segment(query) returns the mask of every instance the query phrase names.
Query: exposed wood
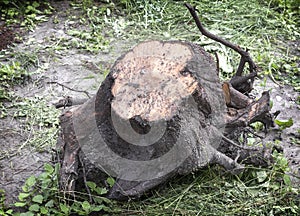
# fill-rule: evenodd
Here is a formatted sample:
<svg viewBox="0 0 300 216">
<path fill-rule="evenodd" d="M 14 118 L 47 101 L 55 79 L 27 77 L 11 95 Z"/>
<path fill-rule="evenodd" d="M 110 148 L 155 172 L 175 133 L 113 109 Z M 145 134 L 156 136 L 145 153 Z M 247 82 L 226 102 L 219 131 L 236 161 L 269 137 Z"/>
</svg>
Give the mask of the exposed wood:
<svg viewBox="0 0 300 216">
<path fill-rule="evenodd" d="M 227 107 L 229 107 L 239 109 L 247 107 L 252 101 L 250 98 L 233 88 L 231 84 L 227 82 L 224 82 L 222 86 L 223 91 L 225 96 L 225 99 Z"/>
<path fill-rule="evenodd" d="M 201 124 L 209 130 L 210 124 L 206 119 L 213 113 L 217 113 L 217 106 L 211 107 L 210 99 L 219 104 L 219 100 L 223 103 L 222 93 L 216 72 L 213 76 L 206 76 L 216 69 L 211 57 L 200 48 L 195 45 L 176 41 L 170 42 L 151 41 L 140 44 L 132 50 L 117 60 L 110 73 L 101 86 L 96 96 L 80 106 L 64 114 L 61 118 L 62 124 L 62 140 L 61 144 L 63 150 L 62 154 L 63 160 L 61 172 L 61 180 L 62 188 L 74 189 L 77 176 L 78 162 L 73 155 L 78 154 L 79 142 L 75 135 L 74 119 L 81 116 L 95 104 L 95 111 L 82 118 L 82 125 L 90 126 L 87 122 L 95 119 L 105 141 L 115 153 L 132 160 L 152 160 L 166 153 L 173 147 L 175 142 L 183 142 L 183 140 L 190 140 L 192 146 L 198 142 L 198 136 L 189 133 L 195 128 L 199 128 Z M 150 127 L 163 120 L 167 125 L 166 130 L 155 144 L 143 147 L 130 144 L 127 139 L 131 139 L 116 128 L 111 117 L 112 113 L 116 115 L 117 119 L 128 120 L 135 131 L 141 134 L 147 134 Z M 185 107 L 187 98 L 193 98 L 195 107 Z M 210 90 L 204 86 L 209 85 L 217 93 L 213 99 Z M 181 126 L 187 131 L 185 135 L 179 135 Z M 202 143 L 208 142 L 209 137 L 203 137 Z M 85 136 L 89 137 L 92 129 L 88 129 Z M 201 76 L 206 79 L 200 81 Z M 196 135 L 201 131 L 195 131 Z M 184 142 L 179 145 L 184 146 Z"/>
<path fill-rule="evenodd" d="M 113 75 L 115 79 L 112 89 L 112 95 L 115 99 L 112 103 L 112 109 L 124 119 L 130 119 L 135 116 L 139 116 L 146 121 L 153 121 L 163 119 L 168 119 L 172 118 L 179 104 L 183 99 L 193 94 L 199 84 L 196 78 L 188 70 L 188 62 L 194 57 L 190 47 L 182 43 L 162 43 L 154 40 L 151 44 L 146 43 L 135 49 L 132 53 L 126 54 L 124 58 L 114 66 L 113 70 L 121 72 Z M 142 54 L 135 52 L 140 52 L 141 49 Z"/>
<path fill-rule="evenodd" d="M 237 128 L 246 128 L 251 122 L 260 121 L 268 127 L 272 125 L 273 119 L 269 111 L 269 95 L 267 91 L 260 99 L 254 102 L 227 83 L 221 84 L 218 77 L 216 66 L 211 56 L 198 46 L 187 42 L 171 41 L 167 42 L 159 41 L 148 41 L 138 45 L 117 60 L 95 96 L 82 105 L 72 109 L 61 116 L 61 125 L 62 129 L 61 138 L 57 143 L 61 150 L 61 161 L 60 186 L 65 191 L 73 191 L 81 184 L 81 189 L 85 188 L 84 184 L 89 178 L 93 181 L 105 180 L 106 173 L 117 177 L 117 184 L 110 189 L 109 198 L 122 199 L 138 197 L 148 190 L 162 183 L 177 174 L 186 174 L 213 163 L 218 163 L 234 173 L 242 171 L 243 167 L 237 160 L 226 155 L 226 150 L 217 150 L 219 143 L 226 142 L 237 147 L 234 141 L 228 142 L 228 138 L 224 138 Z M 138 169 L 143 163 L 159 160 L 158 164 Z M 161 160 L 173 151 L 172 156 L 168 162 Z M 148 139 L 159 135 L 158 139 L 149 145 Z M 161 124 L 165 126 L 164 130 L 155 130 L 156 126 Z M 250 153 L 250 148 L 240 148 Z M 238 158 L 241 162 L 246 153 Z M 96 166 L 101 160 L 101 168 Z M 139 170 L 130 175 L 132 170 Z M 131 176 L 137 174 L 136 179 Z M 256 148 L 252 151 L 259 152 Z M 135 135 L 140 138 L 134 139 Z"/>
<path fill-rule="evenodd" d="M 67 191 L 74 191 L 75 187 L 74 180 L 77 179 L 78 173 L 78 165 L 79 161 L 78 157 L 78 153 L 80 149 L 79 143 L 77 141 L 74 129 L 72 123 L 72 117 L 73 113 L 69 111 L 65 113 L 60 117 L 60 122 L 62 130 L 60 136 L 62 136 L 58 140 L 58 149 L 61 155 L 61 159 L 60 179 L 59 179 L 62 190 Z"/>
<path fill-rule="evenodd" d="M 64 98 L 59 100 L 58 102 L 52 104 L 57 108 L 62 108 L 62 107 L 64 108 L 76 105 L 80 105 L 84 103 L 87 99 L 82 98 L 78 99 L 73 99 L 72 97 L 68 96 Z"/>
<path fill-rule="evenodd" d="M 265 126 L 265 128 L 269 128 L 269 127 L 273 126 L 274 115 L 270 113 L 270 95 L 268 91 L 266 91 L 259 100 L 253 102 L 244 108 L 238 109 L 229 108 L 226 117 L 226 133 L 229 134 L 232 130 L 233 129 L 237 128 L 242 127 L 242 128 L 247 126 L 254 122 L 258 121 L 262 122 Z"/>
</svg>

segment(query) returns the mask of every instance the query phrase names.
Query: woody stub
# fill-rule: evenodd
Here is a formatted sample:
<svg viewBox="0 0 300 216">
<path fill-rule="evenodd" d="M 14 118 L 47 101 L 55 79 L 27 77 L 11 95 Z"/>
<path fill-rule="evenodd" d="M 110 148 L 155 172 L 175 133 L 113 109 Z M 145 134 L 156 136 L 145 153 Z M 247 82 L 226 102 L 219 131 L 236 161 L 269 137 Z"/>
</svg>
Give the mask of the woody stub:
<svg viewBox="0 0 300 216">
<path fill-rule="evenodd" d="M 199 29 L 204 35 L 224 44 L 237 51 L 241 56 L 241 61 L 236 74 L 230 81 L 221 83 L 218 77 L 218 66 L 215 60 L 199 46 L 190 42 L 172 41 L 147 41 L 137 45 L 118 59 L 112 67 L 108 75 L 101 85 L 96 95 L 81 105 L 70 109 L 61 115 L 61 135 L 58 143 L 61 164 L 60 177 L 60 187 L 65 191 L 84 190 L 86 181 L 93 181 L 102 185 L 108 176 L 116 178 L 114 186 L 109 189 L 108 198 L 119 199 L 138 198 L 148 191 L 175 176 L 186 174 L 212 164 L 217 164 L 234 173 L 242 172 L 245 162 L 261 166 L 271 162 L 269 150 L 263 147 L 259 148 L 251 148 L 237 142 L 237 135 L 252 123 L 258 121 L 262 122 L 266 128 L 272 126 L 275 115 L 270 113 L 270 97 L 268 92 L 264 92 L 258 100 L 253 100 L 246 95 L 251 91 L 256 73 L 256 67 L 248 52 L 210 33 L 204 29 L 197 16 L 195 8 L 186 4 Z M 243 72 L 245 64 L 249 64 L 250 72 L 244 76 Z"/>
</svg>

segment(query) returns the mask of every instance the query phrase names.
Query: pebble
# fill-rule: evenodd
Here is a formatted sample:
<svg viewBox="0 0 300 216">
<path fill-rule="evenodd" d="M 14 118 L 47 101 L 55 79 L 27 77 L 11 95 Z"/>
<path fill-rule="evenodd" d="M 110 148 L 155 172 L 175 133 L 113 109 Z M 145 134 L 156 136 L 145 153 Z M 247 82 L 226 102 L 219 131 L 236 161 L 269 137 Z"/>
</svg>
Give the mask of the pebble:
<svg viewBox="0 0 300 216">
<path fill-rule="evenodd" d="M 277 94 L 276 99 L 278 102 L 282 101 L 282 97 L 278 95 Z"/>
</svg>

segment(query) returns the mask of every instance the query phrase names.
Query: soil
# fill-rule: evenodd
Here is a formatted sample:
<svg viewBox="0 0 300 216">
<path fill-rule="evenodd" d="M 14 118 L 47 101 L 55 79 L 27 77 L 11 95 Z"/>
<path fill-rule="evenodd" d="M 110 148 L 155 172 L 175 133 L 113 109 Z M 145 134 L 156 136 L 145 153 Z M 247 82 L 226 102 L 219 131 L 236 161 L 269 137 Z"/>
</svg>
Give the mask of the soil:
<svg viewBox="0 0 300 216">
<path fill-rule="evenodd" d="M 74 98 L 88 98 L 85 93 L 73 91 L 63 87 L 55 83 L 56 82 L 74 89 L 87 91 L 90 95 L 95 94 L 101 82 L 104 78 L 103 73 L 105 69 L 109 69 L 116 59 L 130 47 L 135 43 L 133 42 L 117 41 L 112 43 L 110 51 L 93 54 L 73 48 L 58 50 L 52 50 L 48 48 L 54 46 L 59 39 L 70 40 L 73 38 L 66 33 L 70 27 L 67 22 L 68 18 L 65 12 L 69 9 L 69 5 L 67 1 L 55 2 L 53 6 L 57 9 L 47 22 L 40 24 L 34 31 L 25 35 L 23 41 L 11 48 L 15 52 L 36 52 L 39 58 L 39 64 L 44 68 L 42 73 L 39 73 L 33 76 L 30 82 L 25 85 L 15 87 L 14 92 L 21 97 L 32 98 L 36 96 L 40 96 L 47 100 L 50 106 L 54 103 L 66 96 L 70 96 Z M 11 203 L 15 201 L 23 183 L 29 176 L 38 174 L 42 172 L 43 164 L 51 160 L 52 154 L 51 150 L 41 152 L 37 152 L 31 147 L 18 151 L 19 147 L 30 137 L 29 133 L 24 131 L 22 124 L 23 119 L 17 119 L 9 116 L 0 120 L 0 152 L 14 152 L 14 155 L 9 157 L 1 157 L 0 164 L 0 189 L 4 189 L 6 193 L 7 203 Z M 281 112 L 277 119 L 284 119 L 293 118 L 294 122 L 293 126 L 281 132 L 276 128 L 271 130 L 266 136 L 266 140 L 271 140 L 280 139 L 284 154 L 288 159 L 293 173 L 299 175 L 300 173 L 300 156 L 299 133 L 296 134 L 300 127 L 300 106 L 295 102 L 300 95 L 289 86 L 281 87 L 268 79 L 264 88 L 261 84 L 261 79 L 256 81 L 255 91 L 252 93 L 259 97 L 262 91 L 272 89 L 271 96 L 273 103 L 272 111 L 280 110 Z M 15 33 L 19 28 L 12 29 L 0 24 L 0 49 L 7 47 L 13 40 Z M 299 179 L 294 178 L 295 184 L 300 184 Z M 58 23 L 53 20 L 58 19 Z"/>
<path fill-rule="evenodd" d="M 18 28 L 11 27 L 7 27 L 3 22 L 0 26 L 0 50 L 7 48 L 7 46 L 11 44 L 13 41 L 14 43 L 15 38 L 15 34 L 14 31 Z"/>
</svg>

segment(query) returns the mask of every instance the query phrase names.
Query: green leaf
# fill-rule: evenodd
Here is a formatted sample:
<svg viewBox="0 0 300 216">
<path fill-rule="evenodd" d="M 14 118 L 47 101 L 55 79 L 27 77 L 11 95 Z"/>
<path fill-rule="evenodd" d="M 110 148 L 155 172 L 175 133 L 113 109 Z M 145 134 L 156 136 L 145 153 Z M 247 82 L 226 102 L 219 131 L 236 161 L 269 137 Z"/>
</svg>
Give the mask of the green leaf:
<svg viewBox="0 0 300 216">
<path fill-rule="evenodd" d="M 20 216 L 34 216 L 34 213 L 29 211 L 25 213 L 21 213 Z"/>
<path fill-rule="evenodd" d="M 268 176 L 266 171 L 260 171 L 256 172 L 258 182 L 260 183 L 266 180 L 267 176 Z"/>
<path fill-rule="evenodd" d="M 9 215 L 10 215 L 14 212 L 12 211 L 14 210 L 10 209 L 5 212 L 5 213 Z"/>
<path fill-rule="evenodd" d="M 55 169 L 55 174 L 58 174 L 59 173 L 60 165 L 58 162 L 57 165 L 56 163 L 54 167 Z"/>
<path fill-rule="evenodd" d="M 37 212 L 39 211 L 40 207 L 38 204 L 34 204 L 30 206 L 29 209 L 30 211 Z"/>
<path fill-rule="evenodd" d="M 53 166 L 51 166 L 51 165 L 47 163 L 47 164 L 44 165 L 44 168 L 46 172 L 52 174 L 54 170 Z"/>
<path fill-rule="evenodd" d="M 45 215 L 49 212 L 48 211 L 45 207 L 41 206 L 40 209 L 40 213 Z"/>
<path fill-rule="evenodd" d="M 32 200 L 32 201 L 37 203 L 42 204 L 43 200 L 43 196 L 41 195 L 37 195 L 33 197 Z"/>
<path fill-rule="evenodd" d="M 95 191 L 96 187 L 97 187 L 96 183 L 89 181 L 86 182 L 86 183 L 89 188 L 93 191 Z"/>
<path fill-rule="evenodd" d="M 25 186 L 22 186 L 22 191 L 25 192 L 29 192 L 30 190 L 30 189 L 27 185 L 23 185 Z"/>
<path fill-rule="evenodd" d="M 109 191 L 105 188 L 103 188 L 97 187 L 95 190 L 95 191 L 98 195 L 102 195 L 107 193 Z"/>
<path fill-rule="evenodd" d="M 102 210 L 104 207 L 104 205 L 98 205 L 91 208 L 93 209 L 90 209 L 94 212 L 97 212 Z"/>
<path fill-rule="evenodd" d="M 282 129 L 284 129 L 292 126 L 293 124 L 293 120 L 292 118 L 288 118 L 290 119 L 286 121 L 282 120 L 279 120 L 275 119 L 275 123 Z"/>
<path fill-rule="evenodd" d="M 250 189 L 246 191 L 254 197 L 257 196 L 262 192 L 260 190 L 256 189 Z"/>
<path fill-rule="evenodd" d="M 27 204 L 23 202 L 17 202 L 13 204 L 15 205 L 13 206 L 18 207 L 23 207 Z"/>
<path fill-rule="evenodd" d="M 63 213 L 68 214 L 69 212 L 69 207 L 66 205 L 62 203 L 58 204 L 60 205 L 60 208 Z"/>
<path fill-rule="evenodd" d="M 111 187 L 115 184 L 115 180 L 111 177 L 108 177 L 106 181 L 109 185 Z"/>
<path fill-rule="evenodd" d="M 35 185 L 36 183 L 36 177 L 32 175 L 33 176 L 31 176 L 26 180 L 25 185 L 28 185 L 26 186 L 31 187 Z"/>
<path fill-rule="evenodd" d="M 48 201 L 45 205 L 45 207 L 50 207 L 51 209 L 54 205 L 54 202 L 55 201 L 52 200 Z"/>
<path fill-rule="evenodd" d="M 284 173 L 283 180 L 285 184 L 286 185 L 291 186 L 291 180 L 289 175 L 285 174 Z"/>
<path fill-rule="evenodd" d="M 30 193 L 19 193 L 18 198 L 20 201 L 25 201 L 23 200 L 30 196 Z"/>
<path fill-rule="evenodd" d="M 252 146 L 255 144 L 256 139 L 251 137 L 248 137 L 247 140 L 247 145 Z"/>
<path fill-rule="evenodd" d="M 96 202 L 94 203 L 101 204 L 103 203 L 102 197 L 96 196 L 92 199 Z"/>
<path fill-rule="evenodd" d="M 84 203 L 83 201 L 81 205 L 82 207 L 85 212 L 89 212 L 89 211 L 91 207 L 89 202 L 88 201 L 84 201 Z"/>
</svg>

